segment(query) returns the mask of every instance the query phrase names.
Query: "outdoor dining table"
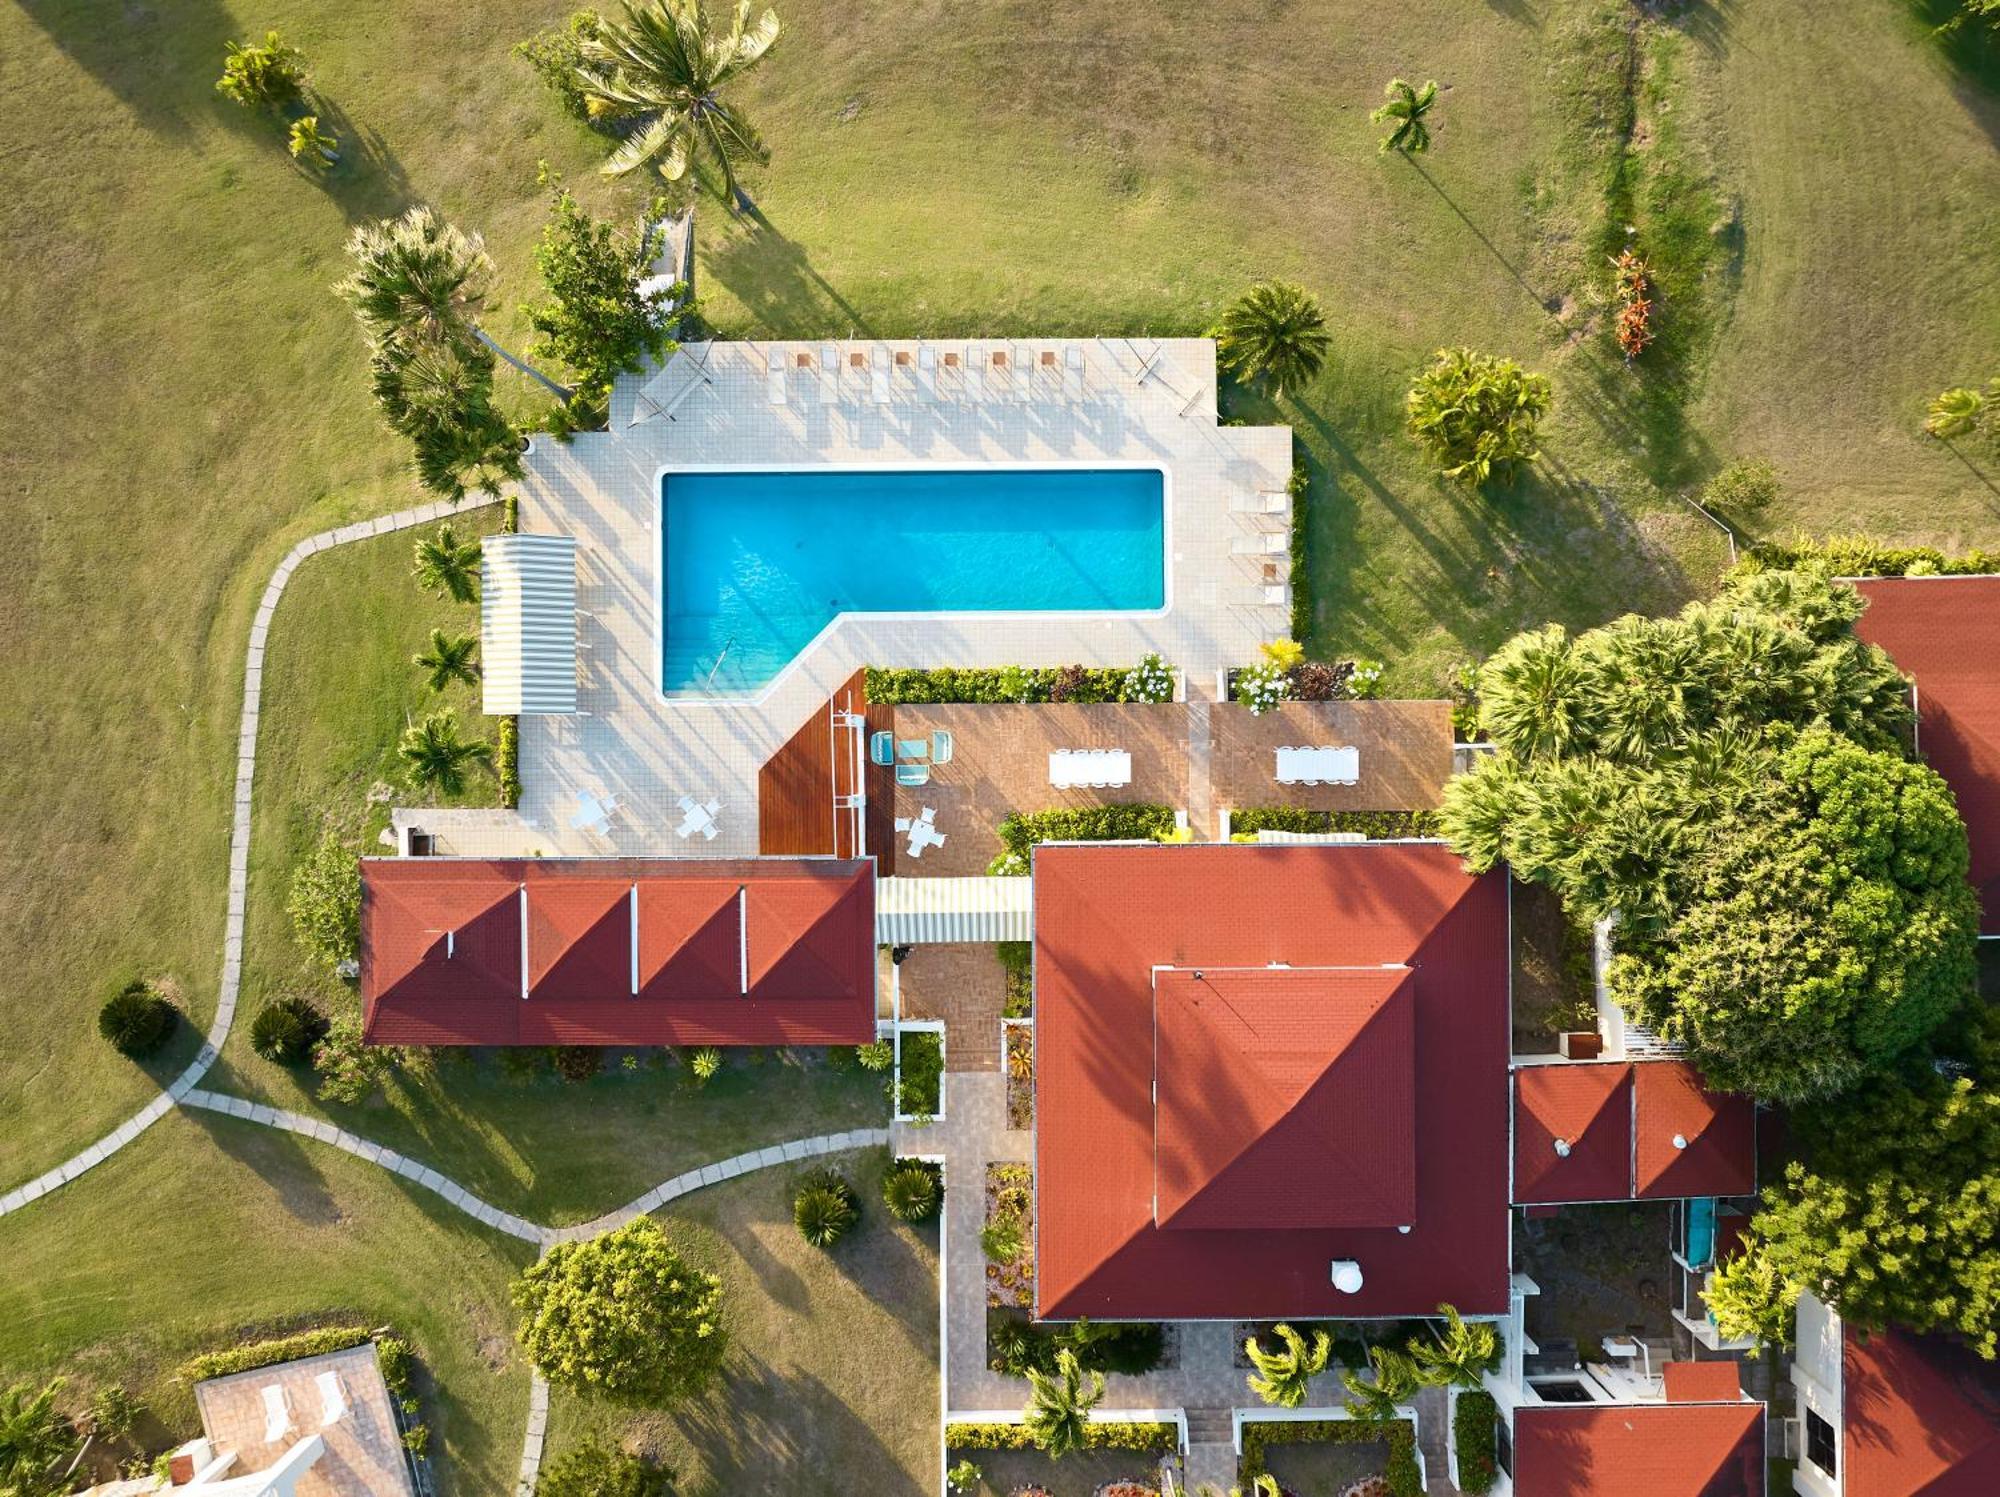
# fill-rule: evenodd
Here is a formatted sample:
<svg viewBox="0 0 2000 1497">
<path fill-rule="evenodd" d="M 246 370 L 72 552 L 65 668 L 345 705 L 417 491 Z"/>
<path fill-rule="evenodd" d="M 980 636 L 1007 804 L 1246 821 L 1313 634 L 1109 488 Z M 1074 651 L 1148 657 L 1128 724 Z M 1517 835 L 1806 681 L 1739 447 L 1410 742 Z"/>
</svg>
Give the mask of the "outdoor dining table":
<svg viewBox="0 0 2000 1497">
<path fill-rule="evenodd" d="M 1075 750 L 1053 750 L 1049 755 L 1049 781 L 1056 788 L 1114 787 L 1130 784 L 1132 776 L 1130 751 L 1103 749 Z"/>
<path fill-rule="evenodd" d="M 1359 758 L 1358 749 L 1348 746 L 1280 747 L 1275 750 L 1276 760 L 1275 777 L 1280 784 L 1355 784 L 1358 780 Z"/>
</svg>

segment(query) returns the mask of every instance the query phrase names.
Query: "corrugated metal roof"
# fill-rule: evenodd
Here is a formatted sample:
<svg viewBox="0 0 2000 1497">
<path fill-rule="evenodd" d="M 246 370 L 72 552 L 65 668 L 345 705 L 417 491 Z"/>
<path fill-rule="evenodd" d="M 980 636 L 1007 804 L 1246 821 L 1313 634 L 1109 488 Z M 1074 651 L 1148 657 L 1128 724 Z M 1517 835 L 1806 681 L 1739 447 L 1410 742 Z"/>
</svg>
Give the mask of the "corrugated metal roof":
<svg viewBox="0 0 2000 1497">
<path fill-rule="evenodd" d="M 575 539 L 567 535 L 501 534 L 489 537 L 482 544 L 481 621 L 482 625 L 483 711 L 489 715 L 572 714 L 576 711 L 576 598 Z"/>
<path fill-rule="evenodd" d="M 877 942 L 883 945 L 907 945 L 956 942 L 1029 941 L 1032 937 L 1032 880 L 1024 877 L 987 876 L 983 877 L 885 878 L 878 881 L 876 902 Z"/>
</svg>

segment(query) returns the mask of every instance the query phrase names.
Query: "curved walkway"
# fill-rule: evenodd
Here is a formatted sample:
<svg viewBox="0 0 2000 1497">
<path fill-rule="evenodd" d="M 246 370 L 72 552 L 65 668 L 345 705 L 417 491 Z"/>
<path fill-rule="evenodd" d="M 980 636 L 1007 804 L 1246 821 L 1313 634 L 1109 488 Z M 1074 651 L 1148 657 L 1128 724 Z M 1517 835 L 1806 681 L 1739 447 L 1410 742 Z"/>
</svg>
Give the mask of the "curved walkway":
<svg viewBox="0 0 2000 1497">
<path fill-rule="evenodd" d="M 240 985 L 257 731 L 260 712 L 263 661 L 271 620 L 297 565 L 319 551 L 426 524 L 499 502 L 483 495 L 454 502 L 440 501 L 316 534 L 297 543 L 281 561 L 267 584 L 249 636 L 234 790 L 225 939 L 216 1013 L 200 1051 L 174 1082 L 137 1114 L 72 1158 L 0 1197 L 0 1217 L 22 1208 L 89 1170 L 142 1134 L 175 1104 L 188 1096 L 217 1059 L 232 1026 Z"/>
</svg>

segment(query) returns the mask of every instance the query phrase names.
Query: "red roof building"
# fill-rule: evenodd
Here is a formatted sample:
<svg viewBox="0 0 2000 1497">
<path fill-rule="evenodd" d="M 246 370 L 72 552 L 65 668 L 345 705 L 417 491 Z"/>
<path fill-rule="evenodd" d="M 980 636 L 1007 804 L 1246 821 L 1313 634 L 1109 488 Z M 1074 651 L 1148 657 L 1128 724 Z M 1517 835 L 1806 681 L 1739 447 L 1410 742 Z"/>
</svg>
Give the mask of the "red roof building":
<svg viewBox="0 0 2000 1497">
<path fill-rule="evenodd" d="M 1507 888 L 1502 876 L 1469 877 L 1443 845 L 1380 842 L 1325 845 L 1044 845 L 1035 852 L 1037 1315 L 1048 1320 L 1428 1315 L 1444 1300 L 1470 1315 L 1508 1310 L 1507 1089 L 1509 962 Z M 1363 1283 L 1351 1294 L 1333 1285 L 1335 1264 L 1357 1264 Z"/>
<path fill-rule="evenodd" d="M 1692 1067 L 1677 1060 L 1650 1059 L 1628 1062 L 1556 1062 L 1518 1067 L 1514 1073 L 1514 1201 L 1523 1205 L 1750 1194 L 1756 1187 L 1756 1113 L 1750 1099 L 1708 1091 Z"/>
<path fill-rule="evenodd" d="M 1854 584 L 1870 604 L 1855 628 L 1860 638 L 1881 646 L 1915 683 L 1918 718 L 1918 748 L 1923 758 L 1951 785 L 1969 833 L 1971 850 L 1970 880 L 1982 897 L 1982 935 L 2000 936 L 2000 576 L 1857 579 Z"/>
<path fill-rule="evenodd" d="M 1746 1400 L 1725 1402 L 1604 1405 L 1519 1406 L 1513 1413 L 1513 1490 L 1520 1497 L 1762 1497 L 1765 1492 L 1765 1408 L 1761 1403 Z"/>
<path fill-rule="evenodd" d="M 1849 1331 L 1843 1349 L 1845 1497 L 1991 1497 L 2000 1492 L 2000 1368 L 1982 1361 L 1969 1349 L 1942 1336 L 1916 1337 L 1894 1331 L 1863 1339 Z"/>
<path fill-rule="evenodd" d="M 404 1045 L 707 1045 L 858 1044 L 876 1036 L 873 863 L 819 859 L 523 859 L 363 858 L 360 979 L 367 1042 Z"/>
</svg>

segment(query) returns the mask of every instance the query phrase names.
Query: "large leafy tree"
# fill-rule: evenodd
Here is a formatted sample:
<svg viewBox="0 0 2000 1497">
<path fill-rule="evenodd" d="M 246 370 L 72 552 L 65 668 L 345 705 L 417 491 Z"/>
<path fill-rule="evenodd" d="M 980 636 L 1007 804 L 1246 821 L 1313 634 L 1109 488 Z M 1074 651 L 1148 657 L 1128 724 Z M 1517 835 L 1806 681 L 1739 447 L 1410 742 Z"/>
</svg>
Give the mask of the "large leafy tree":
<svg viewBox="0 0 2000 1497">
<path fill-rule="evenodd" d="M 468 769 L 472 764 L 491 762 L 493 747 L 482 740 L 462 740 L 455 714 L 447 709 L 428 713 L 420 722 L 406 729 L 396 749 L 412 785 L 454 796 L 463 790 Z"/>
<path fill-rule="evenodd" d="M 50 1497 L 71 1489 L 66 1473 L 82 1442 L 69 1420 L 56 1411 L 55 1402 L 65 1383 L 57 1378 L 38 1390 L 29 1383 L 16 1383 L 0 1393 L 0 1492 L 9 1497 Z"/>
<path fill-rule="evenodd" d="M 542 1470 L 535 1488 L 535 1497 L 669 1497 L 673 1487 L 670 1472 L 648 1460 L 605 1445 L 593 1444 L 574 1448 Z"/>
<path fill-rule="evenodd" d="M 551 1382 L 573 1390 L 601 1393 L 623 1401 L 660 1406 L 701 1393 L 715 1378 L 726 1348 L 720 1277 L 689 1264 L 676 1253 L 656 1221 L 642 1216 L 621 1229 L 581 1242 L 559 1244 L 522 1274 L 511 1291 L 521 1318 L 518 1337 L 529 1359 Z"/>
<path fill-rule="evenodd" d="M 1330 343 L 1323 312 L 1317 299 L 1303 288 L 1287 282 L 1266 282 L 1253 286 L 1224 312 L 1216 332 L 1218 362 L 1241 379 L 1270 383 L 1276 396 L 1309 382 L 1323 366 Z"/>
<path fill-rule="evenodd" d="M 1990 1006 L 1978 1005 L 1959 1038 L 1966 1055 L 1904 1069 L 1836 1103 L 1806 1107 L 1792 1115 L 1804 1159 L 1789 1164 L 1782 1182 L 1769 1188 L 1741 1253 L 1721 1266 L 1709 1301 L 1723 1332 L 1780 1341 L 1799 1291 L 1809 1288 L 1863 1330 L 1899 1325 L 1921 1332 L 1951 1330 L 1963 1336 L 1987 1359 L 2000 1350 L 2000 1018 Z"/>
<path fill-rule="evenodd" d="M 1281 1345 L 1279 1351 L 1266 1350 L 1255 1336 L 1246 1339 L 1243 1350 L 1256 1370 L 1247 1379 L 1248 1387 L 1267 1404 L 1294 1409 L 1303 1405 L 1312 1378 L 1325 1371 L 1331 1356 L 1331 1337 L 1325 1330 L 1314 1331 L 1311 1343 L 1291 1325 L 1280 1323 L 1273 1330 Z"/>
<path fill-rule="evenodd" d="M 1398 76 L 1385 87 L 1386 102 L 1370 114 L 1370 122 L 1389 125 L 1389 132 L 1378 142 L 1381 152 L 1399 151 L 1407 155 L 1422 154 L 1428 150 L 1430 138 L 1427 116 L 1436 103 L 1438 86 L 1434 80 L 1428 81 L 1419 88 Z"/>
<path fill-rule="evenodd" d="M 1457 348 L 1439 350 L 1431 364 L 1421 371 L 1406 398 L 1408 429 L 1425 446 L 1442 476 L 1476 485 L 1510 477 L 1516 468 L 1537 458 L 1536 431 L 1551 404 L 1551 385 L 1545 376 L 1526 372 L 1516 361 Z"/>
<path fill-rule="evenodd" d="M 361 891 L 360 868 L 356 853 L 330 828 L 294 869 L 286 907 L 299 943 L 331 970 L 358 956 Z"/>
<path fill-rule="evenodd" d="M 579 43 L 584 64 L 576 77 L 593 118 L 635 122 L 635 128 L 602 169 L 615 176 L 649 165 L 668 183 L 681 183 L 692 165 L 711 168 L 740 209 L 752 206 L 736 175 L 745 163 L 768 164 L 770 152 L 746 114 L 720 96 L 723 89 L 763 58 L 778 37 L 781 26 L 773 10 L 753 17 L 751 0 L 737 0 L 726 27 L 717 25 L 701 0 L 626 0 L 624 22 L 607 21 Z"/>
<path fill-rule="evenodd" d="M 1102 1398 L 1106 1386 L 1102 1372 L 1084 1373 L 1074 1351 L 1065 1346 L 1057 1354 L 1055 1371 L 1049 1374 L 1031 1366 L 1025 1370 L 1030 1384 L 1030 1401 L 1023 1415 L 1024 1425 L 1036 1445 L 1054 1459 L 1084 1447 L 1090 1412 Z"/>
</svg>

